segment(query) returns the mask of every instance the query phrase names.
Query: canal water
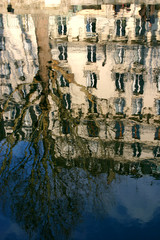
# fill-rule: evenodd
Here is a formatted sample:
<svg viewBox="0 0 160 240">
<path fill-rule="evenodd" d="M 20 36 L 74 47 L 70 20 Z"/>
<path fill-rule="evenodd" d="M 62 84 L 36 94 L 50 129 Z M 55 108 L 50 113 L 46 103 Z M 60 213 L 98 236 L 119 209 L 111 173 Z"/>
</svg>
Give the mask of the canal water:
<svg viewBox="0 0 160 240">
<path fill-rule="evenodd" d="M 0 240 L 64 240 L 100 240 L 104 239 L 123 240 L 133 239 L 158 240 L 160 233 L 159 225 L 160 221 L 160 5 L 130 4 L 108 5 L 102 1 L 101 5 L 79 5 L 57 6 L 43 11 L 37 7 L 29 14 L 27 9 L 22 9 L 22 13 L 16 13 L 14 6 L 10 6 L 0 14 Z"/>
</svg>

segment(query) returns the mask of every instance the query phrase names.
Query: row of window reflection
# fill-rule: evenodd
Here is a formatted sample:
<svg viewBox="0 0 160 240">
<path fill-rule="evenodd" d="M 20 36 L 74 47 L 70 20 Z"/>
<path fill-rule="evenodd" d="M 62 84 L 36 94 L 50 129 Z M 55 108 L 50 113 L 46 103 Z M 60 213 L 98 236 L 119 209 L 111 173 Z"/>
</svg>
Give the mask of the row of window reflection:
<svg viewBox="0 0 160 240">
<path fill-rule="evenodd" d="M 88 136 L 91 137 L 98 137 L 99 135 L 99 129 L 97 125 L 94 121 L 87 121 L 87 126 Z M 115 139 L 123 139 L 124 131 L 124 126 L 122 122 L 116 122 L 115 125 Z M 140 157 L 142 152 L 142 150 L 141 143 L 137 142 L 136 142 L 131 145 L 133 150 L 133 157 Z M 124 142 L 118 142 L 118 140 L 115 144 L 115 154 L 118 155 L 123 155 Z M 70 134 L 70 124 L 68 120 L 64 120 L 61 122 L 62 126 L 62 133 L 65 134 Z M 136 124 L 137 125 L 132 126 L 132 138 L 135 139 L 140 139 L 140 126 Z M 155 147 L 153 152 L 155 157 L 160 157 L 160 147 Z M 155 136 L 155 140 L 160 140 L 160 127 L 156 128 Z"/>
<path fill-rule="evenodd" d="M 88 136 L 91 137 L 98 137 L 99 135 L 99 128 L 96 123 L 95 121 L 89 120 L 87 122 L 87 126 Z M 124 137 L 125 128 L 123 122 L 119 121 L 118 120 L 115 124 L 114 128 L 115 130 L 115 139 L 123 139 Z M 132 126 L 132 138 L 135 139 L 140 140 L 140 125 L 136 124 Z M 61 122 L 62 128 L 62 133 L 65 134 L 70 134 L 70 130 L 71 128 L 70 123 L 68 120 L 64 120 Z M 9 124 L 8 120 L 14 119 L 16 115 L 16 111 L 15 109 L 11 109 L 8 113 L 5 114 L 5 120 L 7 120 L 7 125 Z M 122 155 L 123 151 L 123 142 L 117 142 L 116 153 L 120 155 Z M 136 142 L 138 143 L 132 145 L 135 147 L 133 148 L 135 153 L 134 156 L 140 156 L 141 151 L 140 150 L 140 143 Z M 155 130 L 155 135 L 154 139 L 156 140 L 160 140 L 160 127 L 157 127 Z M 26 115 L 26 120 L 25 118 L 26 123 L 32 123 L 31 118 L 29 115 L 29 110 Z M 137 150 L 139 153 L 139 155 L 136 154 Z M 160 155 L 160 150 L 159 152 L 159 157 Z"/>
<path fill-rule="evenodd" d="M 144 90 L 144 82 L 143 75 L 139 74 L 140 75 L 137 74 L 133 75 L 133 83 L 132 88 L 133 86 L 133 94 L 137 95 L 139 94 L 143 94 Z M 125 83 L 124 85 L 125 78 L 124 80 L 125 74 L 123 73 L 115 73 L 115 89 L 121 92 L 124 92 L 125 90 Z M 86 81 L 87 88 L 88 87 L 93 88 L 97 88 L 97 83 L 98 77 L 96 73 L 94 72 L 87 72 Z M 2 78 L 9 79 L 10 77 L 11 72 L 10 65 L 7 63 L 5 63 L 0 65 L 0 78 Z M 18 71 L 19 78 L 20 80 L 24 80 L 25 79 L 23 71 L 23 64 L 19 62 L 20 63 L 16 62 L 15 64 L 16 68 Z M 60 86 L 63 87 L 69 87 L 69 83 L 61 74 L 59 81 Z M 157 86 L 158 92 L 160 89 L 160 79 L 158 76 L 157 81 Z"/>
<path fill-rule="evenodd" d="M 132 157 L 140 157 L 142 154 L 143 149 L 141 143 L 137 142 L 136 142 L 131 145 L 132 151 Z M 115 155 L 122 156 L 123 156 L 124 152 L 124 142 L 116 142 L 114 147 Z M 160 147 L 158 146 L 157 146 L 153 148 L 153 156 L 156 157 L 160 157 Z"/>
<path fill-rule="evenodd" d="M 117 37 L 122 37 L 126 36 L 126 33 L 127 21 L 125 18 L 121 18 L 121 19 L 116 20 L 115 25 L 115 32 Z M 145 36 L 145 34 L 147 30 L 147 23 L 141 19 L 137 18 L 135 22 L 135 37 L 142 36 L 140 37 Z M 96 27 L 97 29 L 96 22 L 97 22 L 96 18 L 88 18 L 86 19 L 85 20 L 86 30 L 87 36 L 94 36 L 96 32 Z M 64 16 L 59 16 L 57 17 L 58 33 L 60 35 L 67 35 L 67 18 Z M 153 21 L 152 25 L 154 23 Z"/>
<path fill-rule="evenodd" d="M 100 131 L 99 127 L 96 122 L 92 120 L 88 120 L 87 123 L 87 128 L 88 136 L 91 137 L 98 137 L 99 135 L 99 131 Z M 114 128 L 115 130 L 115 140 L 124 139 L 125 127 L 122 121 L 116 121 L 115 124 Z M 132 138 L 135 139 L 139 140 L 141 139 L 140 126 L 139 124 L 134 124 L 131 129 L 132 133 Z M 8 122 L 9 119 L 10 120 L 14 120 L 16 115 L 16 109 L 12 108 L 11 107 L 10 111 L 6 112 L 4 121 L 7 121 L 8 127 L 11 122 Z M 62 132 L 64 134 L 70 134 L 71 126 L 70 127 L 70 122 L 67 120 L 63 120 L 62 122 L 61 120 Z M 135 152 L 133 156 L 140 156 L 141 151 L 140 150 L 140 143 L 136 143 L 136 145 L 132 145 L 135 147 L 133 148 L 134 152 Z M 117 154 L 122 155 L 123 151 L 123 143 L 119 142 L 118 145 L 120 147 L 115 148 Z M 29 111 L 28 111 L 25 118 L 25 122 L 24 123 L 28 125 L 32 124 L 31 115 L 30 117 Z M 160 140 L 160 127 L 155 128 L 155 132 L 154 139 L 156 140 Z M 39 111 L 39 109 L 37 105 L 36 111 Z M 135 154 L 138 150 L 139 154 Z M 160 155 L 160 150 L 159 152 L 159 157 Z M 38 112 L 39 114 L 41 113 L 39 112 Z"/>
<path fill-rule="evenodd" d="M 133 93 L 136 94 L 143 94 L 144 81 L 143 76 L 142 74 L 137 74 L 133 75 Z M 119 73 L 115 73 L 115 84 L 116 90 L 124 92 L 125 88 L 124 87 L 124 72 L 123 74 Z"/>
<path fill-rule="evenodd" d="M 132 114 L 135 115 L 140 115 L 142 112 L 143 103 L 143 99 L 141 98 L 135 98 L 133 99 L 132 100 Z M 124 114 L 125 100 L 124 98 L 115 98 L 114 102 L 115 106 L 115 110 L 116 114 L 120 114 L 122 115 Z M 97 100 L 94 96 L 91 101 L 89 98 L 88 101 L 88 113 L 98 113 Z M 63 94 L 63 104 L 64 108 L 70 110 L 71 108 L 71 96 L 68 92 L 67 94 Z M 157 115 L 160 115 L 160 100 L 156 100 L 156 103 Z"/>
<path fill-rule="evenodd" d="M 143 76 L 143 75 L 139 74 L 141 75 L 136 74 L 135 76 L 134 74 L 133 89 L 133 94 L 143 94 L 144 83 Z M 123 92 L 125 91 L 124 82 L 124 73 L 115 73 L 115 89 L 119 91 Z M 97 88 L 97 81 L 98 77 L 96 73 L 94 72 L 88 72 L 87 75 L 86 80 L 87 78 L 87 87 L 93 88 Z M 10 77 L 11 72 L 10 65 L 7 63 L 5 63 L 0 65 L 0 77 L 3 78 L 9 79 Z M 23 64 L 20 62 L 16 62 L 15 65 L 18 71 L 19 78 L 24 81 Z M 69 87 L 69 83 L 61 74 L 59 81 L 61 87 Z M 160 78 L 158 78 L 157 85 L 158 91 L 160 88 Z"/>
<path fill-rule="evenodd" d="M 91 137 L 97 137 L 99 136 L 99 132 L 100 130 L 98 126 L 95 121 L 91 120 L 88 120 L 87 122 L 87 126 L 88 136 Z M 115 139 L 123 139 L 124 137 L 125 128 L 123 122 L 119 121 L 118 120 L 115 124 L 114 128 L 115 130 Z M 140 134 L 140 125 L 136 124 L 132 126 L 132 138 L 135 139 L 139 140 L 141 139 Z M 68 120 L 64 120 L 61 122 L 62 126 L 62 133 L 65 134 L 70 134 L 70 124 Z M 155 131 L 154 141 L 155 140 L 160 140 L 160 127 L 157 127 Z"/>
<path fill-rule="evenodd" d="M 2 78 L 9 79 L 10 77 L 11 72 L 11 68 L 9 63 L 1 63 L 0 66 L 0 78 Z M 15 61 L 14 66 L 15 64 L 15 68 L 17 72 L 17 77 L 18 75 L 19 79 L 23 81 L 24 80 L 25 80 L 24 72 L 23 71 L 24 64 L 23 60 L 18 60 L 20 61 Z"/>
<path fill-rule="evenodd" d="M 87 56 L 88 62 L 96 62 L 96 45 L 89 45 L 91 46 L 87 46 Z M 59 53 L 58 57 L 60 61 L 64 60 L 66 61 L 68 57 L 67 49 L 67 45 L 66 45 L 62 44 L 64 45 L 59 45 L 58 47 Z"/>
<path fill-rule="evenodd" d="M 27 14 L 23 14 L 25 15 L 18 15 L 14 18 L 12 18 L 12 21 L 8 21 L 8 16 L 6 16 L 7 18 L 7 26 L 11 28 L 14 27 L 15 29 L 15 27 L 19 28 L 19 27 L 21 28 L 23 32 L 27 32 L 29 31 L 29 27 L 30 23 L 29 24 L 30 18 L 31 17 Z M 0 14 L 0 29 L 3 29 L 4 28 L 4 24 L 3 17 L 5 17 L 5 15 Z"/>
<path fill-rule="evenodd" d="M 125 116 L 124 107 L 125 109 L 126 102 L 124 98 L 115 98 L 114 103 L 115 108 L 115 112 L 118 116 L 119 115 Z M 141 98 L 133 98 L 132 101 L 132 114 L 135 115 L 141 115 L 142 113 L 143 103 L 143 99 Z M 88 113 L 93 114 L 99 113 L 98 112 L 98 108 L 97 101 L 96 97 L 93 97 L 92 100 L 88 99 Z M 69 93 L 65 93 L 67 94 L 63 94 L 62 103 L 64 108 L 68 110 L 71 110 L 71 94 Z M 155 100 L 156 114 L 159 115 L 160 115 L 160 100 L 158 99 Z M 9 85 L 5 86 L 5 94 L 11 94 L 11 93 L 13 90 L 11 84 L 7 84 Z M 69 86 L 68 80 L 66 82 L 64 78 L 61 78 L 61 86 Z"/>
<path fill-rule="evenodd" d="M 145 54 L 147 54 L 146 49 L 146 48 L 142 46 L 138 46 L 140 47 L 135 48 L 135 54 L 133 55 L 135 62 L 140 64 L 143 65 L 145 64 Z M 93 63 L 97 62 L 97 49 L 96 45 L 88 45 L 87 48 L 87 60 L 89 63 Z M 124 63 L 125 51 L 126 51 L 124 47 L 117 47 L 115 51 L 115 55 L 114 59 L 116 64 L 122 64 Z M 59 51 L 58 57 L 60 61 L 64 60 L 67 61 L 68 57 L 68 51 L 67 44 L 61 44 L 57 46 Z M 130 51 L 129 49 L 128 51 Z"/>
</svg>

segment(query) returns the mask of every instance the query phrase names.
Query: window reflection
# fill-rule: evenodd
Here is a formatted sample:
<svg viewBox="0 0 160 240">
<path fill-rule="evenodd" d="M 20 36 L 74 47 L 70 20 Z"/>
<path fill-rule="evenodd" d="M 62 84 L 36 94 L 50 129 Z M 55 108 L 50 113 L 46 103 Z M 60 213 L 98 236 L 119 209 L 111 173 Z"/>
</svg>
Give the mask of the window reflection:
<svg viewBox="0 0 160 240">
<path fill-rule="evenodd" d="M 116 79 L 115 82 L 116 90 L 121 91 L 125 92 L 124 91 L 124 74 L 122 73 L 123 74 L 119 73 L 116 73 L 116 77 L 115 75 Z"/>
<path fill-rule="evenodd" d="M 32 120 L 30 112 L 30 109 L 27 109 L 27 110 L 24 117 L 24 125 L 27 126 L 32 126 Z"/>
<path fill-rule="evenodd" d="M 146 29 L 145 28 L 145 21 L 143 21 L 140 19 L 136 19 L 136 28 L 135 29 L 136 37 L 140 36 L 144 36 L 145 34 Z"/>
<path fill-rule="evenodd" d="M 122 114 L 125 112 L 123 112 L 125 105 L 125 99 L 123 98 L 119 98 L 115 99 L 115 102 L 116 114 Z"/>
<path fill-rule="evenodd" d="M 60 87 L 69 87 L 69 83 L 68 80 L 65 79 L 63 75 L 61 75 L 59 79 Z"/>
<path fill-rule="evenodd" d="M 90 45 L 92 46 L 87 46 L 87 58 L 88 62 L 96 62 L 96 45 Z"/>
<path fill-rule="evenodd" d="M 160 100 L 158 99 L 156 99 L 155 102 L 156 107 L 156 111 L 157 115 L 160 115 Z"/>
<path fill-rule="evenodd" d="M 117 64 L 123 64 L 124 60 L 124 56 L 125 52 L 124 47 L 117 47 L 115 53 L 115 60 Z"/>
<path fill-rule="evenodd" d="M 125 36 L 126 34 L 126 19 L 120 19 L 116 21 L 116 36 L 121 37 L 121 36 Z"/>
<path fill-rule="evenodd" d="M 136 124 L 137 125 L 132 126 L 132 138 L 136 139 L 140 139 L 140 126 Z"/>
<path fill-rule="evenodd" d="M 122 139 L 124 134 L 124 126 L 123 122 L 116 122 L 115 125 L 115 139 Z"/>
<path fill-rule="evenodd" d="M 10 72 L 10 67 L 9 63 L 4 63 L 0 64 L 0 77 L 2 78 L 9 79 L 10 78 L 11 70 Z"/>
<path fill-rule="evenodd" d="M 24 73 L 23 70 L 24 64 L 23 60 L 19 60 L 14 63 L 17 70 L 18 75 L 20 80 L 24 81 L 25 79 Z"/>
<path fill-rule="evenodd" d="M 158 92 L 160 92 L 160 75 L 159 73 L 157 77 L 156 75 L 157 88 Z"/>
<path fill-rule="evenodd" d="M 127 13 L 128 12 L 132 9 L 130 9 L 130 4 L 117 4 L 113 5 L 113 8 L 115 12 L 115 15 L 119 14 L 117 13 L 120 12 L 120 10 L 126 8 Z"/>
<path fill-rule="evenodd" d="M 5 120 L 14 120 L 16 115 L 16 108 L 13 106 L 9 106 L 9 108 L 7 112 L 5 112 L 4 119 Z"/>
<path fill-rule="evenodd" d="M 70 110 L 71 108 L 71 98 L 70 94 L 66 93 L 68 94 L 64 94 L 63 97 L 63 105 L 65 108 L 66 109 Z"/>
<path fill-rule="evenodd" d="M 0 37 L 0 51 L 4 51 L 5 49 L 5 37 L 1 36 Z"/>
<path fill-rule="evenodd" d="M 140 75 L 136 74 L 135 76 L 134 74 L 133 89 L 133 93 L 136 94 L 143 94 L 143 90 L 144 84 L 143 75 Z"/>
<path fill-rule="evenodd" d="M 123 156 L 121 155 L 123 155 L 124 143 L 122 142 L 115 142 L 115 155 Z"/>
<path fill-rule="evenodd" d="M 62 16 L 58 16 L 57 20 L 58 28 L 58 34 L 61 35 L 66 35 L 67 31 L 66 17 Z"/>
<path fill-rule="evenodd" d="M 59 60 L 67 60 L 68 55 L 67 54 L 67 45 L 60 45 L 58 46 L 59 54 L 58 58 L 59 56 Z"/>
<path fill-rule="evenodd" d="M 157 127 L 155 133 L 155 138 L 153 139 L 157 140 L 160 140 L 160 127 Z"/>
<path fill-rule="evenodd" d="M 4 15 L 0 14 L 0 28 L 3 28 L 3 16 Z"/>
<path fill-rule="evenodd" d="M 133 157 L 140 157 L 141 155 L 141 150 L 142 152 L 140 143 L 136 142 L 138 143 L 133 143 L 132 145 L 133 153 Z"/>
<path fill-rule="evenodd" d="M 137 115 L 141 114 L 142 110 L 142 98 L 136 98 L 132 100 L 133 111 L 133 115 Z"/>
<path fill-rule="evenodd" d="M 8 95 L 8 96 L 12 93 L 13 89 L 11 84 L 10 83 L 6 83 L 8 84 L 3 85 L 2 92 L 3 95 Z"/>
<path fill-rule="evenodd" d="M 96 19 L 94 18 L 87 18 L 86 23 L 86 29 L 87 33 L 96 33 Z"/>
<path fill-rule="evenodd" d="M 154 147 L 153 151 L 154 157 L 160 157 L 160 147 L 159 146 L 155 146 L 157 147 Z"/>
<path fill-rule="evenodd" d="M 63 120 L 62 123 L 62 133 L 65 134 L 69 134 L 70 132 L 70 125 L 68 120 Z"/>
<path fill-rule="evenodd" d="M 144 65 L 145 63 L 145 52 L 146 48 L 143 46 L 138 46 L 137 49 L 137 62 L 140 64 Z"/>
<path fill-rule="evenodd" d="M 99 128 L 96 123 L 97 122 L 93 121 L 89 120 L 91 121 L 87 121 L 87 129 L 89 137 L 98 137 L 99 133 Z"/>
<path fill-rule="evenodd" d="M 97 103 L 96 98 L 94 98 L 90 100 L 88 99 L 89 106 L 88 111 L 88 113 L 97 113 Z"/>
<path fill-rule="evenodd" d="M 92 72 L 88 72 L 87 75 L 87 87 L 96 88 L 97 86 L 97 77 L 96 73 Z"/>
</svg>

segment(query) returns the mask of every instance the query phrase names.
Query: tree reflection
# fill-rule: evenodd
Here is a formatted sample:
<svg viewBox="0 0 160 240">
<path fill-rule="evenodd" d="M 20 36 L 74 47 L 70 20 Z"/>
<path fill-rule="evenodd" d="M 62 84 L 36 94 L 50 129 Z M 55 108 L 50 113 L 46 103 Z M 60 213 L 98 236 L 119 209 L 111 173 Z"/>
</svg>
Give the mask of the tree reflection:
<svg viewBox="0 0 160 240">
<path fill-rule="evenodd" d="M 39 70 L 34 78 L 32 83 L 28 84 L 26 83 L 20 84 L 15 88 L 7 99 L 1 101 L 0 116 L 1 127 L 0 172 L 1 195 L 3 193 L 2 203 L 6 206 L 6 196 L 9 201 L 7 209 L 12 209 L 11 217 L 21 224 L 31 238 L 48 239 L 62 239 L 68 239 L 74 226 L 81 218 L 87 197 L 91 194 L 92 200 L 92 208 L 98 208 L 103 206 L 103 191 L 109 188 L 104 179 L 97 179 L 90 174 L 85 168 L 68 168 L 60 167 L 59 164 L 63 159 L 59 147 L 58 139 L 54 137 L 52 132 L 49 128 L 50 120 L 50 113 L 53 102 L 58 110 L 58 118 L 61 125 L 67 122 L 66 129 L 70 128 L 70 136 L 65 135 L 65 141 L 75 145 L 76 151 L 81 153 L 81 157 L 91 155 L 86 140 L 77 136 L 77 127 L 80 121 L 77 117 L 73 117 L 71 112 L 64 104 L 63 94 L 58 84 L 57 78 L 58 72 L 70 83 L 74 83 L 78 85 L 90 101 L 93 101 L 93 96 L 88 92 L 86 88 L 76 83 L 72 74 L 67 73 L 59 64 L 57 61 L 52 60 L 49 46 L 48 31 L 48 16 L 33 16 L 36 33 L 38 49 Z M 15 102 L 14 97 L 16 93 L 22 99 L 18 106 Z M 55 156 L 58 148 L 61 158 L 59 159 Z M 10 132 L 6 134 L 6 125 Z M 13 111 L 10 110 L 12 105 L 14 106 Z M 5 118 L 6 114 L 9 114 L 9 118 Z M 99 184 L 104 187 L 98 188 Z M 59 141 L 64 141 L 61 137 Z M 75 164 L 71 163 L 72 167 Z M 96 120 L 94 124 L 96 127 Z"/>
<path fill-rule="evenodd" d="M 136 177 L 141 177 L 143 173 L 152 174 L 157 166 L 148 164 L 147 167 L 137 165 L 117 163 L 111 160 L 97 159 L 93 157 L 93 151 L 98 151 L 98 146 L 97 142 L 99 141 L 102 148 L 101 152 L 106 158 L 105 151 L 109 144 L 113 150 L 114 148 L 117 155 L 123 155 L 123 142 L 120 143 L 117 141 L 123 137 L 123 124 L 117 122 L 118 126 L 116 134 L 121 135 L 116 138 L 115 146 L 110 143 L 103 142 L 99 136 L 99 125 L 102 123 L 97 120 L 97 115 L 95 96 L 89 92 L 87 88 L 75 82 L 73 74 L 69 73 L 60 66 L 59 62 L 52 59 L 49 45 L 48 32 L 48 16 L 33 16 L 36 32 L 38 50 L 39 70 L 31 83 L 27 83 L 19 84 L 12 92 L 7 99 L 1 100 L 0 111 L 0 183 L 1 205 L 4 205 L 4 211 L 12 210 L 11 215 L 26 231 L 32 239 L 69 239 L 73 228 L 81 219 L 85 208 L 89 208 L 94 212 L 107 213 L 114 203 L 114 198 L 111 187 L 111 184 L 116 177 L 116 173 L 123 174 L 130 174 Z M 64 99 L 64 95 L 58 83 L 58 74 L 61 74 L 67 82 L 76 84 L 84 93 L 89 102 L 90 111 L 89 116 L 85 119 L 89 137 L 98 139 L 98 141 L 90 141 L 78 135 L 78 127 L 81 121 L 80 117 L 74 117 L 70 108 L 66 106 Z M 51 110 L 53 106 L 58 109 L 57 113 L 60 126 L 61 126 L 63 135 L 55 136 L 52 130 L 50 130 L 50 118 Z M 65 158 L 62 152 L 62 145 L 67 148 Z M 17 93 L 21 101 L 17 103 L 14 98 Z M 78 157 L 72 158 L 72 151 L 75 151 Z M 56 124 L 53 118 L 54 129 Z M 109 155 L 107 159 L 111 159 Z"/>
</svg>

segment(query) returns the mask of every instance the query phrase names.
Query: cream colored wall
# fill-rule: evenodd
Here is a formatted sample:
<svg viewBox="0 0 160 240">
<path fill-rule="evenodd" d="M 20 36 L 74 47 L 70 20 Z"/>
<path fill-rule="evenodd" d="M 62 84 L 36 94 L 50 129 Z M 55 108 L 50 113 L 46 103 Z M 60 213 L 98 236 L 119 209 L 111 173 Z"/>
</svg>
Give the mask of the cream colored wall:
<svg viewBox="0 0 160 240">
<path fill-rule="evenodd" d="M 6 80 L 2 79 L 0 80 L 2 85 L 5 84 L 4 81 L 9 82 L 11 82 L 13 90 L 14 89 L 18 86 L 17 85 L 23 83 L 21 82 L 23 81 L 19 80 L 18 70 L 16 69 L 15 62 L 18 61 L 22 61 L 23 63 L 23 71 L 24 75 L 26 78 L 24 82 L 27 83 L 32 82 L 35 75 L 38 69 L 34 66 L 33 62 L 33 60 L 38 67 L 38 65 L 37 46 L 35 32 L 34 24 L 31 16 L 29 14 L 28 19 L 28 28 L 27 32 L 23 33 L 21 28 L 20 25 L 19 20 L 17 15 L 5 15 L 4 13 L 3 18 L 3 35 L 5 38 L 5 50 L 0 53 L 2 53 L 1 60 L 4 63 L 9 63 L 11 71 L 10 80 Z M 25 34 L 27 34 L 27 39 L 31 40 L 31 45 L 28 44 L 25 39 Z"/>
</svg>

